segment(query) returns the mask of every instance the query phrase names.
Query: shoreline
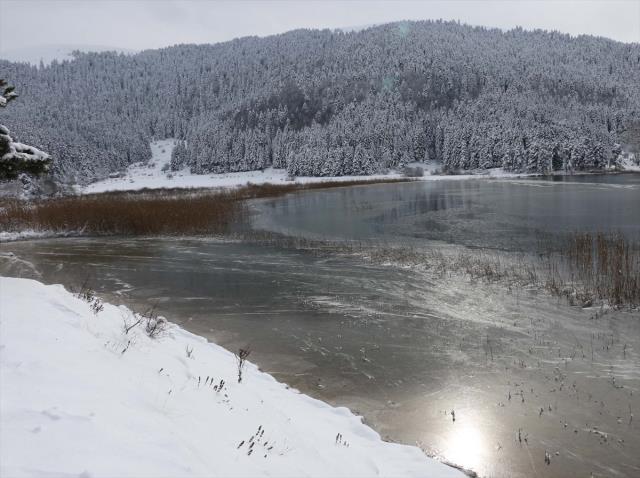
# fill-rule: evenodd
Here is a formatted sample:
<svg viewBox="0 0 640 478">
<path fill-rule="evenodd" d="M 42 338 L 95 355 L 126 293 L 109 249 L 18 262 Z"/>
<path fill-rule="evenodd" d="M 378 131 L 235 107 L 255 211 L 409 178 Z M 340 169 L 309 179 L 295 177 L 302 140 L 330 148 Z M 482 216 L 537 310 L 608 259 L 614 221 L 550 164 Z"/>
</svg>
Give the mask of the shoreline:
<svg viewBox="0 0 640 478">
<path fill-rule="evenodd" d="M 215 196 L 234 196 L 226 201 L 234 201 L 242 207 L 250 200 L 279 197 L 289 194 L 315 190 L 373 185 L 438 181 L 494 180 L 549 180 L 553 183 L 553 178 L 574 177 L 584 177 L 604 175 L 629 175 L 640 174 L 636 171 L 586 171 L 573 174 L 555 174 L 546 176 L 537 174 L 491 174 L 429 175 L 418 178 L 399 177 L 388 175 L 383 177 L 339 178 L 305 178 L 319 181 L 256 184 L 248 183 L 231 186 L 198 187 L 150 188 L 98 192 L 66 196 L 47 200 L 23 201 L 12 198 L 0 198 L 0 219 L 3 211 L 18 204 L 50 204 L 59 201 L 114 199 L 125 199 L 133 203 L 137 199 L 152 199 L 179 200 L 203 198 L 210 196 L 215 200 Z M 106 231 L 99 232 L 85 231 L 86 224 L 75 229 L 57 230 L 42 229 L 25 223 L 21 230 L 0 230 L 0 243 L 5 243 L 26 240 L 48 239 L 60 237 L 83 237 L 127 235 L 133 237 L 144 237 L 146 234 L 121 232 L 117 233 Z M 203 232 L 173 231 L 169 230 L 164 233 L 149 232 L 146 237 L 205 236 L 211 235 L 212 231 Z M 223 230 L 215 230 L 213 235 L 225 235 Z M 2 199 L 7 206 L 2 208 Z"/>
<path fill-rule="evenodd" d="M 166 190 L 195 190 L 199 189 L 210 190 L 236 188 L 250 184 L 268 186 L 295 185 L 299 187 L 324 183 L 354 183 L 359 182 L 366 183 L 383 182 L 395 180 L 416 181 L 462 180 L 471 179 L 513 179 L 552 176 L 567 176 L 589 174 L 601 174 L 625 172 L 640 172 L 640 166 L 627 159 L 620 162 L 621 171 L 611 168 L 595 171 L 577 171 L 573 172 L 555 171 L 550 174 L 518 172 L 508 172 L 501 168 L 462 170 L 446 174 L 441 173 L 442 164 L 434 162 L 415 162 L 405 165 L 408 171 L 421 171 L 419 176 L 406 175 L 404 171 L 392 169 L 386 172 L 367 176 L 308 176 L 290 177 L 285 169 L 278 169 L 271 167 L 261 170 L 238 172 L 194 174 L 187 169 L 179 171 L 169 171 L 172 152 L 175 146 L 175 139 L 156 140 L 150 144 L 152 155 L 149 160 L 131 164 L 127 169 L 116 177 L 99 180 L 84 186 L 74 185 L 75 192 L 82 194 L 112 192 Z"/>
<path fill-rule="evenodd" d="M 639 172 L 640 167 L 629 160 L 620 162 L 623 171 L 615 171 L 610 168 L 597 171 L 580 171 L 572 172 L 556 171 L 547 176 L 541 173 L 505 172 L 502 167 L 480 170 L 463 170 L 448 174 L 441 174 L 441 164 L 433 162 L 406 164 L 407 169 L 420 169 L 423 175 L 415 177 L 406 176 L 402 171 L 392 170 L 384 173 L 367 176 L 305 177 L 290 177 L 285 170 L 271 167 L 261 170 L 222 173 L 194 174 L 186 169 L 179 171 L 168 171 L 172 153 L 175 146 L 174 138 L 151 142 L 152 157 L 148 160 L 131 164 L 127 169 L 116 177 L 103 179 L 83 186 L 73 186 L 78 194 L 88 194 L 120 191 L 161 190 L 182 189 L 187 190 L 233 188 L 241 187 L 250 183 L 256 185 L 304 185 L 336 182 L 382 182 L 390 180 L 429 181 L 479 179 L 512 179 L 551 176 L 563 176 L 625 172 Z"/>
</svg>

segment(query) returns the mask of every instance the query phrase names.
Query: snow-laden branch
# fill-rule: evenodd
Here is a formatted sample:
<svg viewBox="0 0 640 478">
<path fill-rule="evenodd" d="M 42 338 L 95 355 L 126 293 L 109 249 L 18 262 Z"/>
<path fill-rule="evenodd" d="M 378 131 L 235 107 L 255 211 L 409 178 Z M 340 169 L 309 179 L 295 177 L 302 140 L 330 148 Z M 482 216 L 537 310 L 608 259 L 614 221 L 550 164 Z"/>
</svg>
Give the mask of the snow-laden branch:
<svg viewBox="0 0 640 478">
<path fill-rule="evenodd" d="M 9 145 L 8 150 L 0 159 L 2 161 L 32 161 L 36 162 L 41 161 L 47 161 L 51 158 L 48 154 L 32 146 L 26 145 L 22 143 L 15 142 L 11 142 L 11 137 L 9 137 Z"/>
<path fill-rule="evenodd" d="M 48 154 L 35 147 L 22 143 L 14 141 L 10 134 L 9 129 L 0 123 L 0 179 L 16 179 L 22 174 L 38 175 L 48 170 L 48 166 L 51 159 Z M 5 88 L 0 97 L 0 107 L 6 107 L 9 102 L 13 100 L 18 96 L 15 92 L 13 86 L 9 86 L 5 79 L 0 79 L 0 88 Z"/>
</svg>

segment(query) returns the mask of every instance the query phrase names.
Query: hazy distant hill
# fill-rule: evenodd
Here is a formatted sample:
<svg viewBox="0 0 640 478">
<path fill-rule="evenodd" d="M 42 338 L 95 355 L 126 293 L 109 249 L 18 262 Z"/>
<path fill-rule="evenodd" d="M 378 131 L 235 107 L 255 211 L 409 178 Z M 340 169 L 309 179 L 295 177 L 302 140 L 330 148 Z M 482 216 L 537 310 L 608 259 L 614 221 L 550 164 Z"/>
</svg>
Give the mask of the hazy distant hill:
<svg viewBox="0 0 640 478">
<path fill-rule="evenodd" d="M 195 173 L 252 170 L 272 165 L 286 168 L 293 174 L 329 175 L 368 174 L 414 161 L 438 160 L 448 169 L 503 167 L 512 170 L 538 171 L 568 168 L 600 168 L 617 155 L 622 134 L 640 118 L 640 46 L 590 36 L 572 37 L 554 32 L 486 29 L 445 22 L 398 22 L 351 32 L 299 30 L 264 38 L 250 37 L 214 45 L 184 45 L 126 55 L 110 53 L 81 54 L 74 60 L 40 68 L 0 61 L 1 73 L 15 83 L 21 96 L 1 117 L 14 131 L 15 136 L 49 151 L 55 159 L 58 176 L 80 172 L 78 179 L 85 182 L 150 155 L 148 140 L 175 137 L 185 140 L 175 149 L 172 167 L 190 166 Z"/>
<path fill-rule="evenodd" d="M 134 50 L 125 49 L 102 45 L 80 45 L 61 44 L 57 45 L 44 45 L 18 48 L 5 50 L 5 49 L 0 50 L 0 59 L 7 60 L 13 62 L 24 62 L 37 66 L 42 61 L 45 65 L 49 65 L 53 60 L 61 61 L 73 59 L 72 52 L 76 51 L 89 52 L 101 52 L 110 51 L 120 53 L 134 53 Z"/>
</svg>

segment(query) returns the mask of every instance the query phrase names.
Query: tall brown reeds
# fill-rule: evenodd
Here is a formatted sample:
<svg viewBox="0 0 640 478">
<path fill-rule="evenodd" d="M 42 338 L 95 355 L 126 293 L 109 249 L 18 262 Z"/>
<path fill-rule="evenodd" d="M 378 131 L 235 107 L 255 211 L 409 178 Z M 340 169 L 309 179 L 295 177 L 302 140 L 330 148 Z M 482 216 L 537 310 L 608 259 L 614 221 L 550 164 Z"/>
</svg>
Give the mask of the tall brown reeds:
<svg viewBox="0 0 640 478">
<path fill-rule="evenodd" d="M 212 190 L 200 189 L 143 190 L 135 192 L 108 193 L 31 201 L 6 199 L 0 202 L 0 231 L 13 232 L 29 230 L 88 235 L 187 235 L 220 234 L 228 232 L 231 225 L 238 222 L 246 212 L 244 201 L 249 199 L 274 197 L 302 190 L 342 187 L 365 184 L 407 181 L 402 179 L 351 181 L 337 181 L 305 184 L 261 185 L 248 184 L 241 188 Z"/>
<path fill-rule="evenodd" d="M 5 201 L 0 216 L 0 229 L 7 231 L 17 231 L 28 229 L 58 233 L 70 233 L 92 235 L 157 235 L 223 233 L 242 212 L 241 204 L 236 200 L 234 195 L 226 193 L 218 193 L 209 195 L 188 195 L 167 197 L 115 194 L 63 198 L 33 202 L 15 201 Z"/>
<path fill-rule="evenodd" d="M 583 290 L 587 291 L 596 299 L 609 301 L 612 305 L 640 304 L 640 244 L 632 241 L 619 233 L 581 233 L 572 235 L 561 253 L 565 263 L 564 267 L 573 281 L 577 282 Z"/>
</svg>

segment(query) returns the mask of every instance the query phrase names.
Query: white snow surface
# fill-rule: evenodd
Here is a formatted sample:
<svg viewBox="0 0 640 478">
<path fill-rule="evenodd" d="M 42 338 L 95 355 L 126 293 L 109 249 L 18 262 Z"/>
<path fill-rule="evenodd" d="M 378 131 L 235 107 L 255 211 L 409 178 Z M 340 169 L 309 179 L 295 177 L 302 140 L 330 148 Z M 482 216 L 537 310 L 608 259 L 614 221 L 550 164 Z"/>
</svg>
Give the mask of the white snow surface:
<svg viewBox="0 0 640 478">
<path fill-rule="evenodd" d="M 0 231 L 0 243 L 5 242 L 9 242 L 22 240 L 37 239 L 45 238 L 54 235 L 52 232 L 47 231 L 25 230 L 24 231 L 14 232 Z"/>
<path fill-rule="evenodd" d="M 175 145 L 175 140 L 170 139 L 151 142 L 152 157 L 147 163 L 143 162 L 132 164 L 121 177 L 102 180 L 76 189 L 80 193 L 88 194 L 112 191 L 130 191 L 143 189 L 180 188 L 230 188 L 243 186 L 248 183 L 257 184 L 279 184 L 312 183 L 335 181 L 352 181 L 356 180 L 367 181 L 378 179 L 395 179 L 404 177 L 401 172 L 394 171 L 384 174 L 365 176 L 311 177 L 297 177 L 292 182 L 284 169 L 267 168 L 263 171 L 254 171 L 218 174 L 193 174 L 187 169 L 178 172 L 162 171 L 163 167 L 169 164 L 171 159 L 171 153 Z M 439 165 L 431 163 L 413 163 L 409 166 L 422 166 L 426 174 L 416 180 L 466 179 L 483 177 L 504 178 L 520 177 L 525 175 L 505 172 L 501 169 L 486 170 L 479 174 L 449 175 L 432 175 Z"/>
<path fill-rule="evenodd" d="M 640 172 L 640 164 L 636 160 L 634 153 L 623 153 L 618 160 L 618 166 L 622 168 L 624 171 L 633 172 Z"/>
<path fill-rule="evenodd" d="M 149 338 L 141 324 L 125 334 L 124 324 L 132 325 L 137 318 L 127 307 L 105 304 L 103 310 L 94 314 L 89 304 L 56 285 L 47 286 L 32 280 L 0 277 L 0 476 L 148 477 L 219 476 L 388 476 L 463 477 L 462 473 L 425 456 L 418 448 L 385 442 L 346 408 L 335 408 L 292 390 L 248 362 L 242 383 L 237 383 L 234 354 L 172 324 L 159 338 Z M 222 379 L 225 383 L 220 392 L 215 389 Z"/>
</svg>

